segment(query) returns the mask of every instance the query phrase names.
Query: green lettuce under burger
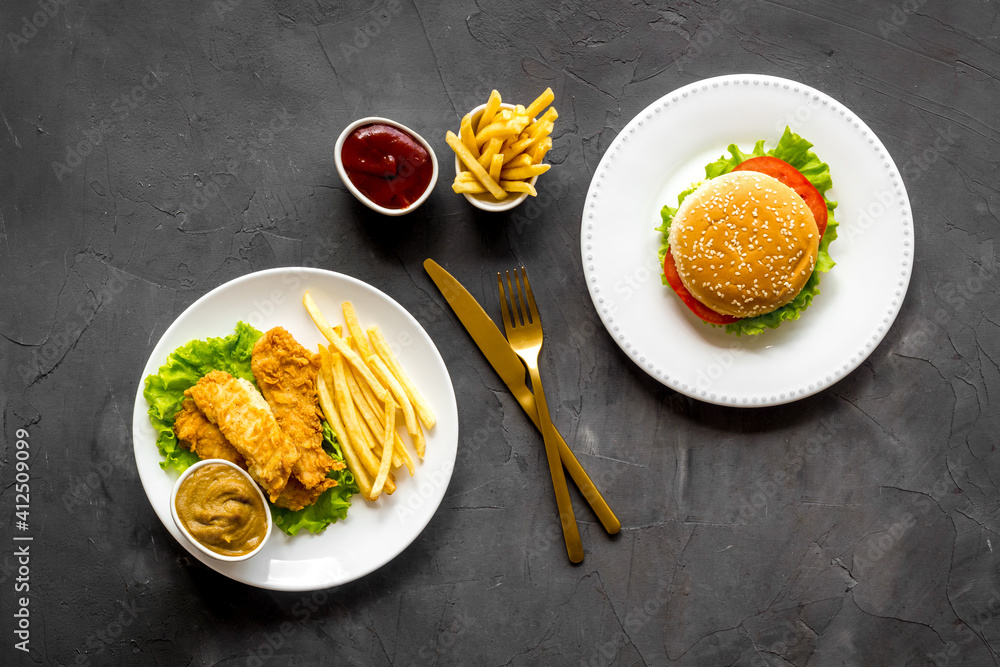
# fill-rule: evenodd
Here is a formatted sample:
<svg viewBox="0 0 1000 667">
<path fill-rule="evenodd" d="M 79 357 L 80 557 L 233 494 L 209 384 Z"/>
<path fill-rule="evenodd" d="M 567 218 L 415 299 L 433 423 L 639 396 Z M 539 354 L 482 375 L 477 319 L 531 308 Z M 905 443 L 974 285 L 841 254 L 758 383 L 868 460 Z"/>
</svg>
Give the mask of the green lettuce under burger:
<svg viewBox="0 0 1000 667">
<path fill-rule="evenodd" d="M 739 167 L 743 170 L 749 169 L 744 163 L 755 158 L 776 158 L 797 170 L 817 191 L 826 207 L 826 225 L 819 242 L 815 265 L 806 283 L 793 299 L 779 308 L 760 315 L 740 318 L 720 318 L 727 333 L 756 335 L 768 328 L 777 328 L 783 321 L 797 319 L 819 292 L 820 276 L 835 265 L 828 251 L 830 243 L 837 238 L 837 222 L 832 214 L 838 203 L 828 200 L 825 193 L 833 186 L 828 165 L 820 160 L 811 149 L 813 145 L 786 127 L 777 145 L 769 151 L 764 151 L 764 140 L 758 141 L 750 153 L 744 153 L 735 143 L 728 147 L 729 155 L 705 166 L 706 180 L 693 184 L 679 195 L 677 207 L 664 206 L 661 211 L 662 225 L 656 229 L 663 234 L 659 257 L 662 267 L 670 246 L 669 235 L 674 218 L 686 198 L 706 182 L 734 171 Z M 661 277 L 665 285 L 671 284 L 665 272 Z"/>
<path fill-rule="evenodd" d="M 181 472 L 199 460 L 198 456 L 180 445 L 173 430 L 174 416 L 181 408 L 185 391 L 211 370 L 221 370 L 256 384 L 251 368 L 251 355 L 254 345 L 263 333 L 244 322 L 239 322 L 233 334 L 225 337 L 191 341 L 173 351 L 157 374 L 148 376 L 145 380 L 143 394 L 150 406 L 148 412 L 152 424 L 157 433 L 156 445 L 164 459 L 160 464 L 163 469 Z M 351 472 L 346 468 L 328 473 L 338 484 L 322 493 L 314 504 L 295 511 L 269 504 L 275 525 L 287 534 L 294 535 L 303 529 L 313 533 L 320 532 L 333 522 L 346 517 L 352 495 L 358 493 L 359 489 Z M 336 437 L 329 425 L 323 421 L 323 447 L 336 461 L 343 462 L 343 455 Z"/>
</svg>

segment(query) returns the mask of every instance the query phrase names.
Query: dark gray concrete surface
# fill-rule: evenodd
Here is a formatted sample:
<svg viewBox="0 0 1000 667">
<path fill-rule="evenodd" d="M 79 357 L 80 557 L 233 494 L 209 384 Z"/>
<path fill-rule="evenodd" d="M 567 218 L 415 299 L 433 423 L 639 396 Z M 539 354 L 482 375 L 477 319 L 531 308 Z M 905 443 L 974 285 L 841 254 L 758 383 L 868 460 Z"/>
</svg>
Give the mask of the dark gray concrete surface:
<svg viewBox="0 0 1000 667">
<path fill-rule="evenodd" d="M 0 506 L 0 664 L 278 665 L 993 665 L 1000 649 L 1000 497 L 997 443 L 1000 352 L 997 249 L 1000 23 L 996 0 L 608 2 L 367 2 L 236 0 L 159 2 L 7 0 L 0 12 L 0 348 L 3 412 Z M 633 365 L 601 327 L 585 287 L 579 249 L 580 212 L 593 171 L 616 133 L 644 106 L 686 82 L 737 71 L 774 74 L 812 85 L 846 104 L 877 133 L 901 169 L 913 206 L 917 251 L 907 300 L 887 337 L 858 370 L 818 395 L 781 407 L 740 410 L 698 403 L 658 384 Z M 320 241 L 333 248 L 321 266 L 355 276 L 387 292 L 417 316 L 440 348 L 455 384 L 462 436 L 454 477 L 436 517 L 403 556 L 354 583 L 315 593 L 275 593 L 232 582 L 192 560 L 159 523 L 143 493 L 131 450 L 131 411 L 142 368 L 157 338 L 182 310 L 213 287 L 249 272 L 308 261 Z M 529 100 L 548 85 L 555 90 L 559 112 L 552 163 L 534 218 L 478 213 L 441 180 L 424 208 L 403 220 L 384 219 L 356 203 L 334 172 L 333 144 L 343 126 L 362 115 L 386 115 L 423 132 L 446 162 L 445 132 L 495 87 L 510 99 Z M 563 555 L 540 439 L 422 271 L 433 256 L 490 305 L 495 271 L 523 262 L 535 278 L 552 348 L 542 359 L 555 420 L 623 521 L 621 534 L 608 537 L 576 494 L 587 559 L 573 568 Z M 30 433 L 30 592 L 19 592 L 15 512 L 17 430 Z M 15 649 L 19 597 L 30 595 L 30 653 Z"/>
</svg>

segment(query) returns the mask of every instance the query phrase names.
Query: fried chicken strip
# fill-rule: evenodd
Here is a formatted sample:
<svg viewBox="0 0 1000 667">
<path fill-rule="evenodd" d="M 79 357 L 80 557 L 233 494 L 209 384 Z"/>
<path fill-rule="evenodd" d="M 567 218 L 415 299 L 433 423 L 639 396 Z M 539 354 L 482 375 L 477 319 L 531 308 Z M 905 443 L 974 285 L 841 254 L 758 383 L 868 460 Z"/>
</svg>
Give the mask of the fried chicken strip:
<svg viewBox="0 0 1000 667">
<path fill-rule="evenodd" d="M 224 371 L 212 370 L 186 391 L 185 395 L 193 399 L 197 406 L 246 460 L 249 473 L 265 490 L 272 502 L 276 500 L 286 486 L 299 453 L 279 426 L 268 404 L 254 386 L 247 380 L 234 377 Z"/>
<path fill-rule="evenodd" d="M 246 470 L 247 466 L 244 458 L 225 437 L 216 425 L 212 424 L 191 398 L 183 400 L 182 409 L 174 416 L 174 431 L 181 445 L 195 453 L 202 459 L 223 459 L 229 461 Z"/>
<path fill-rule="evenodd" d="M 321 494 L 328 489 L 337 486 L 336 480 L 327 478 L 320 483 L 307 489 L 299 480 L 292 476 L 285 488 L 275 502 L 276 505 L 292 510 L 299 510 L 314 504 Z"/>
<path fill-rule="evenodd" d="M 252 352 L 251 367 L 258 385 L 278 423 L 300 455 L 293 468 L 293 474 L 307 490 L 324 483 L 330 470 L 334 469 L 334 459 L 322 449 L 323 435 L 316 390 L 316 379 L 320 366 L 319 357 L 298 343 L 288 331 L 280 326 L 267 331 L 256 343 Z"/>
</svg>

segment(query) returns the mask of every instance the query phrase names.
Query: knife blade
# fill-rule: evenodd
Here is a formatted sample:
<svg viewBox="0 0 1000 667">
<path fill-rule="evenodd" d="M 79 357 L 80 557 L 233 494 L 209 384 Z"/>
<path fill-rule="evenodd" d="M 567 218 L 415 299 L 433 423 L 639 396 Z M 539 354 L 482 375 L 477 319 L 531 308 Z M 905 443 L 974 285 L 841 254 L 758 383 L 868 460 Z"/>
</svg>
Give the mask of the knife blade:
<svg viewBox="0 0 1000 667">
<path fill-rule="evenodd" d="M 432 259 L 428 258 L 423 264 L 425 269 L 474 341 L 538 429 L 539 423 L 534 395 L 525 382 L 525 367 L 490 317 L 475 299 L 455 278 Z M 613 534 L 620 532 L 621 524 L 608 505 L 561 435 L 556 429 L 558 449 L 563 464 L 608 533 Z"/>
</svg>

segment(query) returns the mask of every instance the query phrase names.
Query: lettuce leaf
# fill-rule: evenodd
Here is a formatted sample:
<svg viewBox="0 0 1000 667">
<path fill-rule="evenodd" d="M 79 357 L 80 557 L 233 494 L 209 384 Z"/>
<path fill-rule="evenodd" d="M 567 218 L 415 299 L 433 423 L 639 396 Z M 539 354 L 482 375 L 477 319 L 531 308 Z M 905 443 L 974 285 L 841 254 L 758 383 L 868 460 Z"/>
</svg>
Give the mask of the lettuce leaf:
<svg viewBox="0 0 1000 667">
<path fill-rule="evenodd" d="M 191 341 L 172 352 L 156 375 L 149 375 L 145 380 L 143 394 L 150 406 L 148 412 L 152 424 L 157 433 L 156 445 L 164 459 L 160 464 L 163 469 L 181 472 L 199 460 L 198 456 L 180 446 L 173 431 L 174 416 L 181 408 L 183 393 L 211 370 L 223 370 L 234 376 L 254 382 L 250 364 L 252 348 L 263 333 L 244 322 L 238 322 L 234 333 L 223 338 L 211 338 Z"/>
<path fill-rule="evenodd" d="M 825 194 L 833 185 L 828 165 L 820 160 L 811 150 L 812 144 L 786 127 L 777 145 L 769 151 L 764 151 L 764 140 L 757 141 L 750 153 L 745 153 L 734 143 L 728 147 L 729 156 L 724 155 L 705 167 L 706 180 L 731 172 L 739 164 L 752 157 L 773 156 L 788 163 L 802 173 L 823 196 L 827 204 L 828 218 L 827 228 L 820 242 L 815 269 L 804 287 L 792 301 L 770 313 L 750 318 L 744 318 L 732 324 L 725 325 L 726 332 L 738 335 L 758 335 L 768 328 L 775 328 L 783 322 L 797 319 L 819 293 L 820 275 L 832 269 L 835 263 L 829 253 L 829 246 L 837 237 L 838 222 L 834 219 L 834 210 L 837 206 L 837 202 L 830 201 Z M 656 228 L 662 235 L 659 257 L 661 264 L 669 247 L 669 231 L 673 218 L 684 199 L 705 181 L 701 181 L 693 184 L 679 195 L 677 207 L 664 206 L 661 210 L 662 224 Z M 664 285 L 668 284 L 664 275 L 660 277 Z"/>
<path fill-rule="evenodd" d="M 180 446 L 173 431 L 174 416 L 181 408 L 185 391 L 211 370 L 221 370 L 256 384 L 251 368 L 252 348 L 263 333 L 242 321 L 237 323 L 234 333 L 225 337 L 191 341 L 173 351 L 158 372 L 145 378 L 143 395 L 149 404 L 148 415 L 157 435 L 156 444 L 164 459 L 160 464 L 163 469 L 181 472 L 200 459 L 197 455 Z M 324 492 L 314 504 L 301 510 L 293 511 L 270 504 L 274 524 L 288 534 L 294 535 L 304 528 L 310 532 L 319 532 L 336 520 L 345 518 L 351 495 L 360 492 L 352 474 L 346 469 L 327 474 L 339 484 Z M 336 435 L 324 420 L 324 449 L 340 462 L 344 460 Z"/>
</svg>

